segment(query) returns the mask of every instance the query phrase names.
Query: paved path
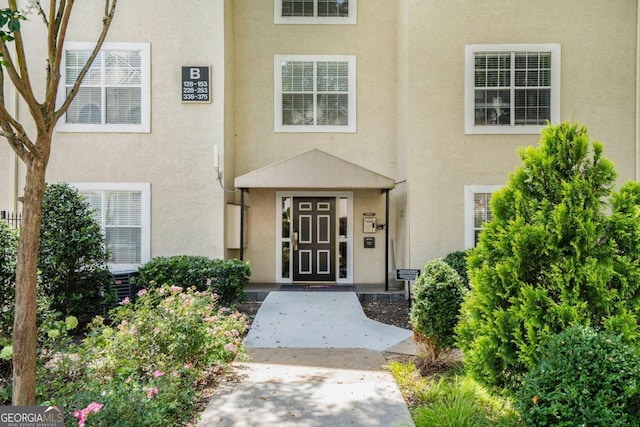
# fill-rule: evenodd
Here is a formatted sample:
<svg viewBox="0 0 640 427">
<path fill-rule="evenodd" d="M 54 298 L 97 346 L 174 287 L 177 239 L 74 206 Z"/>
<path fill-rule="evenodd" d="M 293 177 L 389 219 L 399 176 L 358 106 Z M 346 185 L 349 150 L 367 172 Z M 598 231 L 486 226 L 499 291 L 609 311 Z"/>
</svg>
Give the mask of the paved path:
<svg viewBox="0 0 640 427">
<path fill-rule="evenodd" d="M 381 351 L 391 351 L 414 354 L 416 348 L 410 340 L 411 332 L 367 319 L 354 292 L 271 292 L 259 309 L 245 343 L 250 358 L 249 362 L 235 363 L 239 378 L 239 382 L 225 384 L 217 390 L 197 426 L 315 427 L 362 426 L 413 426 L 408 409 L 390 373 L 383 368 L 385 361 Z"/>
</svg>

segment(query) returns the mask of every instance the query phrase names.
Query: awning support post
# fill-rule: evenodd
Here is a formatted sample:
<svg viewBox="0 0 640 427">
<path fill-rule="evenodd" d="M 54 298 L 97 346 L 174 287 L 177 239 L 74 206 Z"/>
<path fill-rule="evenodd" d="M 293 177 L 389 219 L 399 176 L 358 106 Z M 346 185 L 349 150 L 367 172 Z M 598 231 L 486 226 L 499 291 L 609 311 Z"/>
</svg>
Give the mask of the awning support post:
<svg viewBox="0 0 640 427">
<path fill-rule="evenodd" d="M 388 292 L 389 288 L 389 227 L 390 205 L 390 201 L 389 190 L 387 189 L 383 191 L 385 191 L 385 252 L 385 292 Z"/>
<path fill-rule="evenodd" d="M 245 225 L 244 227 L 245 221 L 245 189 L 241 188 L 240 191 L 240 203 L 241 207 L 240 212 L 240 240 L 239 257 L 240 261 L 244 261 L 244 233 Z"/>
</svg>

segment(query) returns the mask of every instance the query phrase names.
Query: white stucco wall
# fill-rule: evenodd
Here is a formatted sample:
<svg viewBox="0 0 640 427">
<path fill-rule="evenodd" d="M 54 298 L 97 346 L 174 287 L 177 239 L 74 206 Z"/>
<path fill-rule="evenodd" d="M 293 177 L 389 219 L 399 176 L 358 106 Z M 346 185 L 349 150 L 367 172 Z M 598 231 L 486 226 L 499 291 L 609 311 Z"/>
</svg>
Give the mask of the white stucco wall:
<svg viewBox="0 0 640 427">
<path fill-rule="evenodd" d="M 395 170 L 395 49 L 396 13 L 394 7 L 389 7 L 389 2 L 382 0 L 366 0 L 358 2 L 358 25 L 274 25 L 273 20 L 273 0 L 256 2 L 236 2 L 236 65 L 235 69 L 236 87 L 237 174 L 241 175 L 250 171 L 313 148 L 317 148 L 387 176 L 394 176 Z M 274 133 L 273 56 L 289 54 L 322 55 L 356 55 L 357 61 L 357 133 Z"/>
<path fill-rule="evenodd" d="M 151 133 L 68 133 L 56 132 L 47 175 L 47 182 L 151 182 L 152 217 L 151 256 L 191 254 L 224 257 L 224 194 L 215 180 L 213 168 L 213 145 L 224 145 L 224 14 L 225 2 L 197 0 L 189 2 L 189 7 L 171 7 L 175 3 L 164 0 L 154 2 L 153 8 L 134 2 L 120 2 L 106 42 L 143 42 L 151 45 Z M 202 104 L 182 104 L 181 99 L 181 66 L 210 65 L 212 70 L 211 83 L 213 102 Z M 77 2 L 74 12 L 74 18 L 67 37 L 67 41 L 94 41 L 99 32 L 102 4 L 98 2 Z M 25 25 L 25 33 L 31 25 L 40 26 L 40 20 L 35 17 Z M 44 62 L 31 50 L 33 63 Z M 41 81 L 42 76 L 34 72 L 34 81 Z M 37 37 L 27 36 L 37 41 L 42 41 L 42 33 Z"/>
<path fill-rule="evenodd" d="M 635 34 L 636 2 L 631 0 L 612 2 L 594 0 L 552 1 L 499 0 L 481 4 L 472 0 L 410 1 L 408 24 L 409 38 L 408 82 L 409 88 L 407 145 L 408 194 L 410 214 L 410 263 L 417 268 L 429 260 L 464 248 L 464 185 L 505 184 L 509 173 L 520 163 L 516 151 L 519 147 L 538 144 L 539 135 L 464 135 L 464 48 L 468 44 L 559 43 L 561 47 L 561 120 L 582 122 L 588 126 L 592 137 L 605 143 L 605 155 L 614 161 L 622 182 L 634 177 L 635 154 Z"/>
</svg>

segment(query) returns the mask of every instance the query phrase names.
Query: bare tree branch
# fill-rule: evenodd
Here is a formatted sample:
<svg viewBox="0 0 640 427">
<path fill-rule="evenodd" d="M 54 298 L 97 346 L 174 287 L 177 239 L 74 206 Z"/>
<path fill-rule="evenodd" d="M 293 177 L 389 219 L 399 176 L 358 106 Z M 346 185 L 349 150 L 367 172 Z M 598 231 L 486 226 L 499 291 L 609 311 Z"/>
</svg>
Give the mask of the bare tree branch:
<svg viewBox="0 0 640 427">
<path fill-rule="evenodd" d="M 32 116 L 37 121 L 42 119 L 42 115 L 40 110 L 40 106 L 33 93 L 28 73 L 24 48 L 24 44 L 19 30 L 14 33 L 15 39 L 16 56 L 18 60 L 19 73 L 17 69 L 16 65 L 4 39 L 0 37 L 0 52 L 3 57 L 4 65 L 13 84 L 26 102 Z M 16 0 L 9 0 L 10 10 L 17 11 Z"/>
<path fill-rule="evenodd" d="M 37 8 L 37 14 L 41 16 L 43 20 L 45 25 L 48 26 L 49 22 L 47 16 L 42 7 L 41 2 L 40 0 L 36 0 L 31 3 L 33 7 Z"/>
<path fill-rule="evenodd" d="M 60 72 L 61 60 L 69 20 L 74 4 L 74 0 L 64 1 L 66 0 L 60 0 L 60 5 L 57 11 L 55 21 L 53 21 L 49 27 L 48 39 L 49 67 L 47 71 L 46 97 L 44 103 L 47 107 L 47 111 L 53 112 L 54 124 L 57 120 L 55 114 L 55 107 L 58 87 L 61 76 Z M 51 17 L 56 12 L 51 7 Z"/>
<path fill-rule="evenodd" d="M 103 18 L 103 25 L 102 30 L 94 48 L 87 62 L 83 67 L 78 76 L 71 90 L 67 95 L 66 99 L 61 106 L 54 114 L 53 118 L 55 123 L 64 114 L 75 97 L 84 78 L 103 45 L 105 39 L 114 16 L 118 0 L 105 0 L 105 15 Z M 58 40 L 57 44 L 58 48 L 56 64 L 61 64 L 62 47 L 65 39 L 66 33 L 67 22 L 63 22 L 63 25 L 58 36 Z M 54 79 L 52 86 L 57 87 L 60 77 L 59 73 Z"/>
<path fill-rule="evenodd" d="M 1 130 L 0 135 L 6 137 L 9 143 L 19 157 L 26 163 L 33 154 L 37 151 L 35 146 L 28 137 L 24 128 L 9 112 L 6 108 L 7 104 L 5 96 L 5 80 L 4 69 L 0 66 L 0 126 Z"/>
</svg>

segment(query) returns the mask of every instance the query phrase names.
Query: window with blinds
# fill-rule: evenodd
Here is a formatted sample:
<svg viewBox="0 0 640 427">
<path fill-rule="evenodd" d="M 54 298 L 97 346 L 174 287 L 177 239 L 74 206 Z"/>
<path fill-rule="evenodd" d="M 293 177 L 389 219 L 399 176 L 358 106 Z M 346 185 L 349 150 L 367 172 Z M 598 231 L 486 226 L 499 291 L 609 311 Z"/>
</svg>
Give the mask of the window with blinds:
<svg viewBox="0 0 640 427">
<path fill-rule="evenodd" d="M 100 222 L 106 239 L 106 245 L 109 252 L 109 262 L 116 264 L 138 264 L 142 262 L 142 213 L 141 192 L 137 191 L 90 191 L 82 193 L 94 210 L 96 219 Z"/>
<path fill-rule="evenodd" d="M 476 246 L 480 234 L 487 223 L 493 219 L 490 203 L 493 194 L 501 188 L 501 185 L 467 185 L 464 187 L 465 195 L 465 248 L 471 248 Z"/>
<path fill-rule="evenodd" d="M 355 57 L 330 58 L 326 57 L 294 57 L 276 57 L 275 65 L 276 131 L 317 132 L 355 132 Z"/>
<path fill-rule="evenodd" d="M 149 124 L 149 44 L 115 43 L 105 43 L 90 67 L 75 98 L 66 112 L 61 129 L 65 131 L 113 131 L 148 132 Z M 94 45 L 87 43 L 69 43 L 65 45 L 63 75 L 65 95 L 70 93 L 83 67 L 87 62 Z"/>
<path fill-rule="evenodd" d="M 501 133 L 505 131 L 511 133 L 535 133 L 548 122 L 559 121 L 559 45 L 517 45 L 508 51 L 509 46 L 467 46 L 467 133 Z"/>
<path fill-rule="evenodd" d="M 274 23 L 288 23 L 292 24 L 299 23 L 311 24 L 315 23 L 328 24 L 351 24 L 356 23 L 356 6 L 357 0 L 274 0 Z"/>
<path fill-rule="evenodd" d="M 473 227 L 474 241 L 474 247 L 476 243 L 477 245 L 479 235 L 482 230 L 484 224 L 492 220 L 492 216 L 490 206 L 490 201 L 492 193 L 474 193 L 474 223 Z"/>
</svg>

